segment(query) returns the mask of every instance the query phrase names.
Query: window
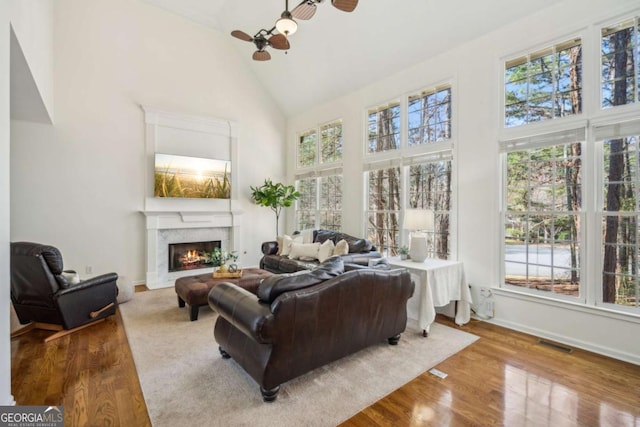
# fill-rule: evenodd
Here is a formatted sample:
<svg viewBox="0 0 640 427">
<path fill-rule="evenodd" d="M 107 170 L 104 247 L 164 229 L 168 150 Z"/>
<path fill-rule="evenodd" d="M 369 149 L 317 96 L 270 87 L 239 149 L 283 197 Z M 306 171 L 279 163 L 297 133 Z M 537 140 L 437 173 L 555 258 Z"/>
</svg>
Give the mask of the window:
<svg viewBox="0 0 640 427">
<path fill-rule="evenodd" d="M 342 120 L 337 120 L 299 134 L 297 149 L 297 159 L 296 187 L 301 196 L 296 203 L 296 226 L 298 230 L 314 228 L 320 228 L 340 231 L 342 224 L 342 168 L 340 164 L 342 160 Z"/>
<path fill-rule="evenodd" d="M 609 28 L 603 28 L 601 32 L 601 61 L 602 83 L 602 97 L 601 106 L 604 108 L 635 103 L 639 102 L 640 90 L 638 83 L 640 79 L 638 64 L 640 52 L 640 35 L 638 29 L 638 17 L 620 23 Z"/>
<path fill-rule="evenodd" d="M 603 302 L 627 306 L 640 307 L 640 302 L 638 262 L 640 253 L 638 249 L 640 242 L 638 238 L 640 210 L 638 205 L 640 188 L 639 184 L 638 153 L 638 136 L 634 136 L 604 141 L 603 159 L 604 163 L 603 208 L 606 212 L 603 216 L 602 228 L 603 240 Z"/>
<path fill-rule="evenodd" d="M 510 127 L 582 113 L 582 48 L 580 39 L 575 39 L 505 62 L 505 126 Z"/>
<path fill-rule="evenodd" d="M 300 194 L 299 198 L 296 205 L 296 228 L 299 230 L 314 228 L 316 221 L 317 199 L 317 178 L 306 178 L 304 179 L 299 179 L 296 184 L 297 190 Z"/>
<path fill-rule="evenodd" d="M 451 197 L 451 160 L 425 160 L 407 167 L 409 172 L 408 201 L 408 207 L 415 209 L 429 209 L 435 212 L 435 228 L 433 232 L 429 232 L 428 245 L 428 257 L 433 258 L 448 259 L 450 255 L 449 229 L 450 223 Z"/>
<path fill-rule="evenodd" d="M 444 84 L 407 95 L 399 102 L 386 104 L 367 110 L 368 124 L 367 155 L 365 159 L 365 181 L 367 198 L 366 217 L 366 235 L 385 255 L 396 256 L 400 246 L 409 245 L 409 232 L 402 227 L 404 209 L 429 209 L 435 212 L 435 229 L 428 232 L 428 257 L 448 259 L 452 252 L 450 234 L 452 194 L 452 90 L 450 84 Z M 401 123 L 407 124 L 405 129 L 401 131 Z"/>
<path fill-rule="evenodd" d="M 578 297 L 581 291 L 580 282 L 580 259 L 582 236 L 581 227 L 583 217 L 582 208 L 582 141 L 584 137 L 584 129 L 503 142 L 506 177 L 504 227 L 504 279 L 506 285 L 515 286 L 537 292 L 557 294 Z"/>
<path fill-rule="evenodd" d="M 367 238 L 373 242 L 383 254 L 396 255 L 400 244 L 400 219 L 401 207 L 400 203 L 401 191 L 401 171 L 399 166 L 374 169 L 367 172 L 368 195 L 367 228 Z"/>
<path fill-rule="evenodd" d="M 414 95 L 408 97 L 408 146 L 414 146 L 447 140 L 451 138 L 451 90 L 449 86 L 430 90 Z"/>
<path fill-rule="evenodd" d="M 632 120 L 594 128 L 594 135 L 600 145 L 602 174 L 603 178 L 600 193 L 599 212 L 601 220 L 597 225 L 599 234 L 602 238 L 601 250 L 602 262 L 602 303 L 624 311 L 633 310 L 640 313 L 640 278 L 638 262 L 640 261 L 639 241 L 640 197 L 640 120 Z"/>
<path fill-rule="evenodd" d="M 330 123 L 320 127 L 321 143 L 321 163 L 330 163 L 340 161 L 342 160 L 342 124 L 340 120 L 336 122 Z"/>
<path fill-rule="evenodd" d="M 368 111 L 368 153 L 380 153 L 391 150 L 396 150 L 400 148 L 400 103 L 393 103 Z"/>
<path fill-rule="evenodd" d="M 317 133 L 315 129 L 300 134 L 298 139 L 297 156 L 297 164 L 298 168 L 313 166 L 316 162 L 317 142 Z"/>
<path fill-rule="evenodd" d="M 320 178 L 320 206 L 319 210 L 320 220 L 320 228 L 326 230 L 341 231 L 342 221 L 342 175 L 333 175 Z"/>
</svg>

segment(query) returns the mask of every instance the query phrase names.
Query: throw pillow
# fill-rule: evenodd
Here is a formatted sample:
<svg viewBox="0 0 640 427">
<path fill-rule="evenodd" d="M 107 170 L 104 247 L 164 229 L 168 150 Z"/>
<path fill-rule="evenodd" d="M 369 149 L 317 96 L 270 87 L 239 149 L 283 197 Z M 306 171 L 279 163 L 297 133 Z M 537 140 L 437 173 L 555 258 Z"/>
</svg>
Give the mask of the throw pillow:
<svg viewBox="0 0 640 427">
<path fill-rule="evenodd" d="M 288 235 L 284 235 L 282 239 L 282 250 L 280 251 L 280 255 L 284 256 L 288 256 L 290 253 L 292 245 L 294 242 L 301 243 L 302 241 L 302 236 L 297 235 L 297 236 L 292 237 Z"/>
<path fill-rule="evenodd" d="M 347 255 L 349 252 L 349 246 L 346 240 L 342 239 L 335 246 L 333 253 L 333 255 Z"/>
<path fill-rule="evenodd" d="M 314 260 L 318 259 L 318 254 L 320 246 L 320 243 L 299 243 L 294 241 L 291 245 L 291 249 L 289 255 L 289 259 Z"/>
<path fill-rule="evenodd" d="M 321 263 L 334 254 L 335 243 L 331 240 L 326 240 L 325 242 L 321 244 L 318 253 L 317 258 Z"/>
<path fill-rule="evenodd" d="M 276 238 L 277 246 L 277 250 L 276 255 L 281 255 L 282 250 L 283 246 L 283 236 L 279 236 Z"/>
</svg>

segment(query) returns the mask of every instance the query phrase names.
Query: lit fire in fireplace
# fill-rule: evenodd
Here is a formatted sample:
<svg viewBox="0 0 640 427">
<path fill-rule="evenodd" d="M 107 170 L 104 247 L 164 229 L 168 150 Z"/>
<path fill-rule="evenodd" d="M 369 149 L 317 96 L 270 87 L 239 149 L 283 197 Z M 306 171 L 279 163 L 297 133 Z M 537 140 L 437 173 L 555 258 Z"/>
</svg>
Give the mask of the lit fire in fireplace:
<svg viewBox="0 0 640 427">
<path fill-rule="evenodd" d="M 200 262 L 204 258 L 199 255 L 199 254 L 197 250 L 190 250 L 181 258 L 181 262 L 184 264 L 191 264 Z"/>
<path fill-rule="evenodd" d="M 212 267 L 212 263 L 210 255 L 214 248 L 220 248 L 221 241 L 211 241 L 209 242 L 197 242 L 169 244 L 169 259 L 168 272 L 184 270 L 189 270 Z"/>
</svg>

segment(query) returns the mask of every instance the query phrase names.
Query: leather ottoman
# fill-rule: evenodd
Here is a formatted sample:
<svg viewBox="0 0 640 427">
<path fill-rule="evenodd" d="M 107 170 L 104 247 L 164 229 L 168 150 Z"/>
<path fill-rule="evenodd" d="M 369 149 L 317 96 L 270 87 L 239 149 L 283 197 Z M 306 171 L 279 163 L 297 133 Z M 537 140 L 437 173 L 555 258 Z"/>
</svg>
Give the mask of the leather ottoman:
<svg viewBox="0 0 640 427">
<path fill-rule="evenodd" d="M 210 290 L 219 283 L 226 282 L 233 283 L 255 294 L 263 278 L 273 275 L 270 272 L 256 268 L 245 268 L 242 272 L 242 277 L 238 278 L 216 278 L 210 273 L 184 277 L 176 279 L 175 286 L 179 307 L 185 307 L 186 303 L 190 308 L 190 320 L 193 321 L 197 320 L 200 306 L 208 305 L 208 295 Z"/>
</svg>

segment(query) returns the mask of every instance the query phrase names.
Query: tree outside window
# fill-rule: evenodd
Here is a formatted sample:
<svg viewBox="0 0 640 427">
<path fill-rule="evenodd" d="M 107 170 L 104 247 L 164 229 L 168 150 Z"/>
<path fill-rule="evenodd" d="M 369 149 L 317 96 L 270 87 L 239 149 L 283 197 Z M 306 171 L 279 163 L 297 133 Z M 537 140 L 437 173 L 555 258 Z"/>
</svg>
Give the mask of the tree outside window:
<svg viewBox="0 0 640 427">
<path fill-rule="evenodd" d="M 408 146 L 414 146 L 448 140 L 451 138 L 451 88 L 448 86 L 445 87 L 424 91 L 422 93 L 410 96 L 408 100 Z"/>
<path fill-rule="evenodd" d="M 640 72 L 636 63 L 640 54 L 640 35 L 637 30 L 638 18 L 633 18 L 609 28 L 603 28 L 601 33 L 601 64 L 602 86 L 602 107 L 607 108 L 634 103 L 639 101 L 640 88 L 637 86 L 640 79 Z"/>
<path fill-rule="evenodd" d="M 511 151 L 506 156 L 506 201 L 504 255 L 506 284 L 546 292 L 568 295 L 576 297 L 580 295 L 580 227 L 582 168 L 581 143 L 574 143 Z"/>
<path fill-rule="evenodd" d="M 320 206 L 319 210 L 320 224 L 321 229 L 337 231 L 341 231 L 342 223 L 342 175 L 334 175 L 320 178 Z"/>
<path fill-rule="evenodd" d="M 400 200 L 400 167 L 389 168 L 372 170 L 368 172 L 368 201 L 367 224 L 367 238 L 376 244 L 379 250 L 389 256 L 395 256 L 400 245 L 399 220 L 401 211 Z"/>
<path fill-rule="evenodd" d="M 368 154 L 380 153 L 392 150 L 396 150 L 400 148 L 400 103 L 393 103 L 374 109 L 368 111 Z"/>
<path fill-rule="evenodd" d="M 298 168 L 302 168 L 312 166 L 316 164 L 317 142 L 317 130 L 310 130 L 300 134 L 298 138 L 297 155 L 297 164 Z"/>
<path fill-rule="evenodd" d="M 297 149 L 298 169 L 305 169 L 296 175 L 296 181 L 297 189 L 301 196 L 296 205 L 296 226 L 298 230 L 314 228 L 320 228 L 340 231 L 342 226 L 342 169 L 339 163 L 342 159 L 343 146 L 342 131 L 342 120 L 336 120 L 329 123 L 322 125 L 315 129 L 308 130 L 299 134 Z"/>
<path fill-rule="evenodd" d="M 505 62 L 505 126 L 510 127 L 582 113 L 582 47 L 580 39 L 573 39 L 563 43 Z"/>
<path fill-rule="evenodd" d="M 638 221 L 640 214 L 638 187 L 638 135 L 605 140 L 603 144 L 604 183 L 603 190 L 603 255 L 602 274 L 603 302 L 627 306 L 640 307 L 640 298 L 638 266 Z M 640 72 L 637 62 L 640 51 L 640 34 L 638 34 L 638 17 L 620 23 L 610 28 L 602 28 L 601 37 L 602 107 L 608 108 L 637 103 L 639 99 L 638 84 Z"/>
<path fill-rule="evenodd" d="M 409 167 L 409 179 L 408 208 L 415 209 L 429 209 L 435 212 L 435 230 L 429 233 L 428 244 L 428 257 L 433 258 L 448 259 L 450 255 L 450 232 L 451 186 L 451 160 L 425 162 Z"/>
<path fill-rule="evenodd" d="M 342 121 L 336 121 L 320 127 L 320 143 L 321 163 L 330 163 L 340 161 L 342 160 Z"/>
<path fill-rule="evenodd" d="M 296 203 L 296 229 L 301 230 L 315 228 L 317 204 L 317 178 L 308 178 L 306 179 L 299 179 L 296 184 L 297 191 L 301 194 Z"/>
</svg>

